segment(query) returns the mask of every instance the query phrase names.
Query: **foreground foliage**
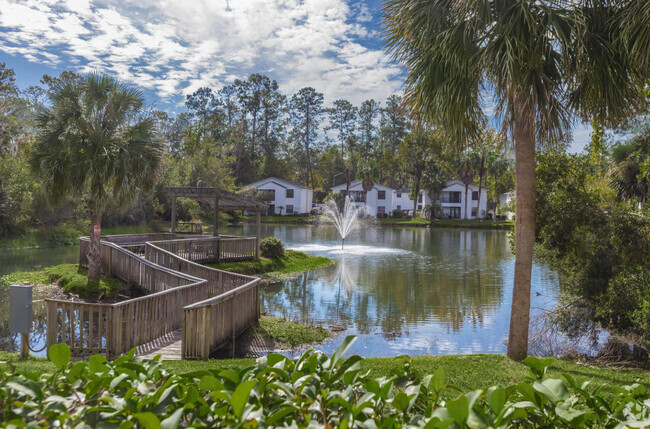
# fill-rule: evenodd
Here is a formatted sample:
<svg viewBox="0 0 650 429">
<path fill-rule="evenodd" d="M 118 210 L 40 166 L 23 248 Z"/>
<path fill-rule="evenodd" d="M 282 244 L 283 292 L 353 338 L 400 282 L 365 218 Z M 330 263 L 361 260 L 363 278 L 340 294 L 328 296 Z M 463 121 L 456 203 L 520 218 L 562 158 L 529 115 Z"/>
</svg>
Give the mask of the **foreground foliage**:
<svg viewBox="0 0 650 429">
<path fill-rule="evenodd" d="M 493 386 L 457 395 L 454 399 L 443 400 L 443 392 L 458 389 L 446 383 L 444 371 L 438 370 L 419 379 L 411 369 L 410 360 L 405 358 L 402 368 L 389 377 L 371 378 L 361 370 L 362 357 L 341 358 L 354 342 L 354 337 L 347 337 L 331 357 L 309 350 L 293 360 L 278 354 L 270 354 L 257 360 L 254 365 L 240 369 L 219 369 L 196 371 L 182 375 L 171 374 L 163 368 L 158 358 L 148 361 L 133 357 L 133 352 L 110 363 L 101 356 L 93 356 L 86 362 L 70 363 L 70 350 L 63 344 L 50 348 L 50 359 L 58 369 L 52 374 L 6 370 L 1 372 L 0 407 L 5 423 L 19 427 L 95 425 L 99 427 L 134 427 L 157 428 L 219 426 L 255 427 L 287 426 L 398 427 L 497 427 L 514 426 L 537 427 L 641 427 L 649 423 L 647 401 L 650 395 L 644 386 L 637 384 L 620 387 L 580 383 L 567 373 L 563 379 L 544 378 L 548 367 L 555 360 L 529 357 L 526 361 L 531 377 L 511 386 Z"/>
</svg>

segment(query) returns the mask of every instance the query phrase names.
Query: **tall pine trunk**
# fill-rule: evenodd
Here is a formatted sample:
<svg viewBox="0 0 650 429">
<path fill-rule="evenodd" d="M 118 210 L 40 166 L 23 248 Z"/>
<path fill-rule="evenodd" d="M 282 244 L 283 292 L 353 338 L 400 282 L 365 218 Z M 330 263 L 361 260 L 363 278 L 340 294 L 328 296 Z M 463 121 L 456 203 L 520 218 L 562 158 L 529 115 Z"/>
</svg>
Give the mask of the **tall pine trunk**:
<svg viewBox="0 0 650 429">
<path fill-rule="evenodd" d="M 101 276 L 101 258 L 100 235 L 95 235 L 94 230 L 95 225 L 101 225 L 102 214 L 100 212 L 99 214 L 95 213 L 91 214 L 90 238 L 88 256 L 88 280 L 98 280 Z"/>
<path fill-rule="evenodd" d="M 522 360 L 527 357 L 529 331 L 531 276 L 533 257 L 533 249 L 535 233 L 535 212 L 536 196 L 535 173 L 535 147 L 534 110 L 530 101 L 520 91 L 515 97 L 514 139 L 515 145 L 516 165 L 515 258 L 515 269 L 509 335 L 507 354 L 511 359 Z"/>
</svg>

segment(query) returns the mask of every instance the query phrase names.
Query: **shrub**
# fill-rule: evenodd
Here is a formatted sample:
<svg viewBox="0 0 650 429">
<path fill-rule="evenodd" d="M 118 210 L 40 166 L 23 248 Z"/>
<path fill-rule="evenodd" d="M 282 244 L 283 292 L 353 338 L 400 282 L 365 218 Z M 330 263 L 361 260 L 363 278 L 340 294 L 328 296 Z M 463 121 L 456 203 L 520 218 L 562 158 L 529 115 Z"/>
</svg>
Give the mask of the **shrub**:
<svg viewBox="0 0 650 429">
<path fill-rule="evenodd" d="M 260 243 L 260 249 L 262 257 L 273 258 L 278 258 L 283 256 L 285 251 L 282 241 L 274 237 L 267 237 L 262 239 Z"/>
<path fill-rule="evenodd" d="M 395 218 L 402 218 L 404 214 L 402 210 L 394 210 L 392 213 L 392 217 Z"/>
<path fill-rule="evenodd" d="M 64 245 L 71 245 L 78 244 L 80 236 L 89 234 L 89 222 L 63 222 L 56 225 L 48 227 L 43 227 L 39 232 L 40 238 L 45 241 L 49 245 L 55 246 Z"/>
<path fill-rule="evenodd" d="M 331 357 L 311 349 L 294 359 L 275 353 L 259 358 L 255 365 L 242 369 L 209 369 L 183 374 L 173 374 L 162 369 L 159 355 L 151 361 L 134 357 L 135 349 L 109 363 L 103 356 L 91 356 L 87 362 L 70 362 L 70 349 L 64 344 L 52 346 L 49 350 L 50 359 L 57 369 L 54 374 L 20 371 L 4 365 L 0 370 L 0 403 L 4 424 L 16 427 L 94 427 L 101 423 L 102 427 L 305 427 L 392 427 L 433 428 L 524 427 L 528 428 L 557 427 L 585 428 L 596 427 L 644 427 L 648 425 L 650 390 L 639 384 L 620 387 L 577 382 L 572 375 L 564 374 L 564 379 L 544 378 L 553 359 L 526 358 L 531 377 L 509 386 L 494 386 L 463 393 L 453 399 L 441 400 L 459 388 L 447 384 L 444 371 L 439 369 L 421 378 L 411 368 L 410 360 L 403 356 L 403 366 L 390 377 L 372 378 L 361 370 L 362 356 L 342 357 L 354 342 L 355 337 L 346 337 Z"/>
</svg>

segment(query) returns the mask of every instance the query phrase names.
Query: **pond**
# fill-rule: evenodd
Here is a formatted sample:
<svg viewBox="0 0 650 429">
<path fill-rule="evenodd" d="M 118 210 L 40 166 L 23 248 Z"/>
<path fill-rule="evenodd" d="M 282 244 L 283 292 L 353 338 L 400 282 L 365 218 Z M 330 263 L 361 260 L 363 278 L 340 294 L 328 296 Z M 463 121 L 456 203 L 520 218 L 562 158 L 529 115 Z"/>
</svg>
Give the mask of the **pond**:
<svg viewBox="0 0 650 429">
<path fill-rule="evenodd" d="M 498 230 L 437 228 L 364 227 L 347 239 L 343 250 L 333 225 L 277 225 L 263 224 L 262 236 L 274 236 L 282 240 L 288 248 L 333 258 L 337 262 L 331 266 L 301 274 L 294 279 L 262 286 L 262 312 L 302 322 L 340 330 L 339 334 L 318 348 L 331 353 L 345 335 L 353 334 L 359 337 L 351 352 L 367 356 L 383 356 L 433 354 L 504 353 L 509 321 L 514 265 L 507 231 Z M 78 246 L 52 249 L 33 249 L 0 252 L 0 274 L 78 260 Z M 556 273 L 543 265 L 535 264 L 533 269 L 531 305 L 533 313 L 551 307 L 559 291 L 559 281 Z M 15 341 L 9 337 L 7 321 L 0 317 L 0 349 L 15 350 Z M 255 236 L 255 225 L 247 224 L 242 226 L 224 228 L 219 232 L 227 234 Z M 0 314 L 8 314 L 8 293 L 0 291 Z M 35 306 L 35 313 L 44 313 Z"/>
<path fill-rule="evenodd" d="M 333 226 L 262 225 L 262 236 L 274 236 L 285 242 L 288 248 L 330 257 L 337 261 L 335 265 L 303 274 L 294 279 L 265 286 L 262 291 L 263 312 L 305 323 L 345 329 L 336 337 L 320 348 L 331 353 L 345 335 L 353 334 L 359 337 L 351 352 L 366 356 L 384 356 L 430 354 L 505 353 L 508 330 L 514 269 L 514 255 L 510 252 L 509 231 L 480 229 L 371 227 L 359 229 L 354 236 L 347 239 L 343 250 Z M 551 307 L 559 291 L 559 281 L 556 272 L 537 263 L 533 268 L 531 305 L 534 313 Z M 246 225 L 238 228 L 229 228 L 225 234 L 254 235 L 254 225 Z"/>
</svg>

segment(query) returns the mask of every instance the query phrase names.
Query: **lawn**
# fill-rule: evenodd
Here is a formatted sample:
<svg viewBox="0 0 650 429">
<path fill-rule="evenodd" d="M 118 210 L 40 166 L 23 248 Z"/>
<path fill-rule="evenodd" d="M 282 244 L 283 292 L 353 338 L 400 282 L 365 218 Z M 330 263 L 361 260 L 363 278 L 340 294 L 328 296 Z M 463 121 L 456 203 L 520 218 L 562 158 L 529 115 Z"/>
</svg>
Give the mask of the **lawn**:
<svg viewBox="0 0 650 429">
<path fill-rule="evenodd" d="M 307 224 L 315 222 L 317 218 L 310 216 L 292 216 L 261 216 L 261 223 L 280 223 L 303 224 Z M 255 222 L 257 217 L 253 216 L 244 216 L 241 218 L 248 222 Z"/>
<path fill-rule="evenodd" d="M 529 375 L 527 366 L 509 359 L 503 355 L 478 354 L 472 355 L 438 356 L 419 356 L 411 358 L 411 365 L 414 371 L 421 376 L 433 373 L 437 369 L 444 369 L 448 382 L 465 391 L 496 384 L 507 385 L 518 383 Z M 612 369 L 586 365 L 568 361 L 555 361 L 547 373 L 550 377 L 561 378 L 563 372 L 579 379 L 590 379 L 595 385 L 599 383 L 624 384 L 641 383 L 650 388 L 650 372 L 642 370 Z M 223 360 L 191 361 L 166 361 L 162 363 L 165 368 L 178 373 L 183 373 L 200 370 L 234 367 L 243 368 L 254 364 L 255 359 L 227 359 Z M 388 376 L 402 368 L 406 362 L 404 358 L 367 358 L 361 361 L 361 366 L 364 371 L 369 371 L 371 376 L 376 377 Z M 9 362 L 20 370 L 52 372 L 54 367 L 47 359 L 31 358 L 26 361 L 19 361 L 17 354 L 0 352 L 0 362 Z M 450 389 L 447 393 L 454 393 Z"/>
<path fill-rule="evenodd" d="M 300 323 L 296 323 L 285 319 L 271 316 L 261 315 L 259 322 L 259 326 L 255 327 L 253 333 L 274 339 L 283 346 L 292 347 L 299 345 L 320 343 L 332 335 L 329 331 L 321 327 L 309 326 Z"/>
<path fill-rule="evenodd" d="M 492 229 L 490 228 L 508 229 L 514 227 L 514 221 L 505 220 L 492 222 L 492 220 L 472 220 L 450 219 L 437 219 L 430 223 L 432 227 L 441 227 L 464 228 L 481 228 Z"/>
<path fill-rule="evenodd" d="M 272 280 L 281 280 L 296 274 L 318 268 L 330 265 L 335 261 L 326 257 L 309 255 L 302 252 L 287 250 L 283 257 L 275 258 L 271 258 L 261 257 L 257 260 L 252 261 L 232 262 L 216 264 L 209 264 L 210 267 L 232 272 L 249 275 L 261 275 Z"/>
<path fill-rule="evenodd" d="M 413 218 L 409 219 L 405 218 L 378 218 L 368 221 L 372 224 L 375 223 L 381 225 L 392 226 L 390 225 L 421 226 L 427 226 L 431 222 L 423 218 Z"/>
</svg>

